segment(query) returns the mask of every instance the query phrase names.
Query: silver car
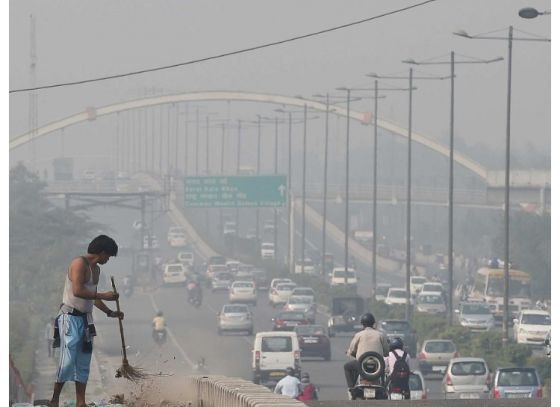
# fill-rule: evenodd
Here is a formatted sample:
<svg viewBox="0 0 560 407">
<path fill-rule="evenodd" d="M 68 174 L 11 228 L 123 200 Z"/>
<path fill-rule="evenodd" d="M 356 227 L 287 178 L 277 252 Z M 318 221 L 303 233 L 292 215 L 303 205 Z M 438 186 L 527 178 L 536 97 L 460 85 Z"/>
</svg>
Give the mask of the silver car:
<svg viewBox="0 0 560 407">
<path fill-rule="evenodd" d="M 442 383 L 442 389 L 446 399 L 485 399 L 489 398 L 489 391 L 491 384 L 491 376 L 487 365 L 484 359 L 480 358 L 465 357 L 451 359 L 445 373 Z"/>
<path fill-rule="evenodd" d="M 462 326 L 472 330 L 487 331 L 493 328 L 495 324 L 494 318 L 488 306 L 483 303 L 470 303 L 461 303 L 455 313 L 457 313 L 459 321 Z"/>
<path fill-rule="evenodd" d="M 227 304 L 222 307 L 222 311 L 218 313 L 218 334 L 221 335 L 226 331 L 245 331 L 249 335 L 253 335 L 253 316 L 246 304 Z"/>
<path fill-rule="evenodd" d="M 438 314 L 445 313 L 447 308 L 443 298 L 441 294 L 427 293 L 420 293 L 416 299 L 416 310 L 419 312 L 434 314 Z"/>
</svg>

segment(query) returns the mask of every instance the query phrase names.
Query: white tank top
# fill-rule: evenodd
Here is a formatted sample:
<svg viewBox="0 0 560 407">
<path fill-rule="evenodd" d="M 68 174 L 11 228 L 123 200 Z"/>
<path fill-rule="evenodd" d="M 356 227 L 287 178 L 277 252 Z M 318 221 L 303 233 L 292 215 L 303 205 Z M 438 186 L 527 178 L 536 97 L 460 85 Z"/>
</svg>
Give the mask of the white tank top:
<svg viewBox="0 0 560 407">
<path fill-rule="evenodd" d="M 85 299 L 74 296 L 72 288 L 72 282 L 69 277 L 69 269 L 67 272 L 63 294 L 63 304 L 67 306 L 71 307 L 85 313 L 92 313 L 93 307 L 95 300 L 91 299 Z M 90 277 L 89 281 L 85 282 L 84 287 L 88 290 L 93 292 L 97 292 L 97 284 L 93 283 L 93 270 L 90 264 L 84 257 L 80 257 L 87 265 L 90 271 Z"/>
</svg>

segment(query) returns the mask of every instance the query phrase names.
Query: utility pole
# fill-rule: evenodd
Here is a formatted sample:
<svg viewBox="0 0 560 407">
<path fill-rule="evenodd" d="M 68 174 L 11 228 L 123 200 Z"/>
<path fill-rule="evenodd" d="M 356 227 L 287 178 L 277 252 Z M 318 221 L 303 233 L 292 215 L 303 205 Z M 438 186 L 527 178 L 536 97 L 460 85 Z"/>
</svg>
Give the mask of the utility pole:
<svg viewBox="0 0 560 407">
<path fill-rule="evenodd" d="M 278 212 L 277 208 L 274 208 L 274 260 L 275 264 L 277 263 L 278 251 Z M 274 171 L 275 175 L 279 174 L 278 173 L 278 119 L 279 118 L 275 117 L 275 136 Z"/>
<path fill-rule="evenodd" d="M 306 240 L 305 242 L 306 234 L 306 220 L 305 216 L 306 204 L 306 160 L 307 138 L 307 104 L 304 104 L 304 113 L 303 146 L 303 167 L 302 190 L 302 230 L 301 253 L 301 258 L 303 263 L 305 260 L 305 252 Z"/>
<path fill-rule="evenodd" d="M 29 94 L 29 107 L 28 118 L 29 130 L 31 134 L 30 152 L 31 160 L 31 173 L 37 173 L 36 162 L 36 141 L 38 122 L 38 98 L 36 90 L 32 90 Z M 30 16 L 30 82 L 33 89 L 36 85 L 36 66 L 37 62 L 36 47 L 36 34 L 35 17 L 32 13 Z"/>
</svg>

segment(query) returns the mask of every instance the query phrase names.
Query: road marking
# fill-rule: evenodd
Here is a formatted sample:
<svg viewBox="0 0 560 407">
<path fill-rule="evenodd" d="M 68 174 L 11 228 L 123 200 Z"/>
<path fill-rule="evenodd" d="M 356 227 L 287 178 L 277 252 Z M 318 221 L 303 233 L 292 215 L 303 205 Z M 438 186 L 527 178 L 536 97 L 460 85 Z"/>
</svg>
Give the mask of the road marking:
<svg viewBox="0 0 560 407">
<path fill-rule="evenodd" d="M 167 329 L 167 333 L 170 338 L 181 354 L 186 362 L 193 368 L 197 365 L 188 357 L 186 353 L 183 349 L 179 344 L 175 337 L 170 328 L 165 328 Z M 150 301 L 153 308 L 156 313 L 159 309 L 152 294 L 149 294 Z"/>
</svg>

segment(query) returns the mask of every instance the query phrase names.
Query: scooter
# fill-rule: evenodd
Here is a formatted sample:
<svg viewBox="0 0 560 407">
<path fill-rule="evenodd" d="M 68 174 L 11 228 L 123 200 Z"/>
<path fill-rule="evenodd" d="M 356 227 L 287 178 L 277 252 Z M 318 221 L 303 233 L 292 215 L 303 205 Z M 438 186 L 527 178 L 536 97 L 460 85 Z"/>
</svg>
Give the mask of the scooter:
<svg viewBox="0 0 560 407">
<path fill-rule="evenodd" d="M 199 308 L 201 306 L 202 300 L 202 293 L 199 286 L 199 288 L 197 289 L 193 289 L 188 291 L 188 302 L 194 306 L 195 308 Z"/>
<path fill-rule="evenodd" d="M 153 333 L 153 338 L 157 345 L 161 346 L 162 345 L 166 342 L 166 330 L 164 329 L 160 330 L 154 330 Z"/>
<path fill-rule="evenodd" d="M 350 391 L 352 400 L 362 399 L 363 400 L 384 400 L 388 398 L 387 393 L 385 379 L 385 366 L 384 359 L 378 352 L 366 352 L 358 359 L 359 369 L 359 377 L 358 382 Z"/>
</svg>

